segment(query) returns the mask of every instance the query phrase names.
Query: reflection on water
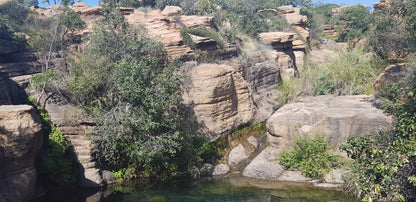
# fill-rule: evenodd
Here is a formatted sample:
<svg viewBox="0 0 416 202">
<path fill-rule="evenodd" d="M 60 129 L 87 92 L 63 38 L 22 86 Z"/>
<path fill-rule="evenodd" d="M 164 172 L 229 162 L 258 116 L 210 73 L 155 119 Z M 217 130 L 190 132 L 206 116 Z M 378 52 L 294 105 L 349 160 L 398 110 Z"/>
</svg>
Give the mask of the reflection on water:
<svg viewBox="0 0 416 202">
<path fill-rule="evenodd" d="M 158 187 L 149 184 L 126 188 L 116 187 L 115 192 L 113 187 L 105 191 L 80 196 L 81 192 L 78 191 L 70 193 L 46 197 L 46 201 L 50 201 L 103 202 L 117 202 L 121 201 L 126 202 L 147 201 L 152 202 L 167 201 L 171 202 L 180 201 L 195 201 L 199 202 L 218 201 L 239 201 L 256 202 L 263 201 L 304 202 L 314 201 L 321 202 L 335 201 L 346 202 L 354 201 L 354 198 L 340 191 L 316 188 L 312 186 L 314 185 L 263 180 L 259 180 L 241 177 L 229 177 L 231 178 L 217 179 L 210 178 L 194 182 L 176 182 L 168 186 Z"/>
</svg>

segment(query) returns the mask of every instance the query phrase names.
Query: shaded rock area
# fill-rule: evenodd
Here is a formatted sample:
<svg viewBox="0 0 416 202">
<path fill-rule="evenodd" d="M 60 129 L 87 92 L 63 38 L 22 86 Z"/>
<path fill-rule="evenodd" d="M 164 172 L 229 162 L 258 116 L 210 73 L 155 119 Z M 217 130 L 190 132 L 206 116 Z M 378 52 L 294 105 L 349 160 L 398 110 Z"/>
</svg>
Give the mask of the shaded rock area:
<svg viewBox="0 0 416 202">
<path fill-rule="evenodd" d="M 188 85 L 187 83 L 188 88 L 184 90 L 184 103 L 193 107 L 193 111 L 202 131 L 207 134 L 210 139 L 214 140 L 237 129 L 243 125 L 246 125 L 252 122 L 254 117 L 254 108 L 249 86 L 240 74 L 230 66 L 226 65 L 208 64 L 203 64 L 193 68 L 190 73 L 190 80 Z"/>
<path fill-rule="evenodd" d="M 40 119 L 34 110 L 32 106 L 26 105 L 2 105 L 0 108 L 0 201 L 28 201 L 33 195 L 35 191 L 36 179 L 36 170 L 34 166 L 35 158 L 39 151 L 42 145 L 41 124 Z"/>
<path fill-rule="evenodd" d="M 406 64 L 402 63 L 398 64 L 394 64 L 387 67 L 384 71 L 384 72 L 379 75 L 373 85 L 373 87 L 377 90 L 381 90 L 385 88 L 388 83 L 393 82 L 397 82 L 406 75 L 405 71 L 403 71 Z"/>
<path fill-rule="evenodd" d="M 17 50 L 1 54 L 0 55 L 0 105 L 13 105 L 26 104 L 27 93 L 20 87 L 26 87 L 28 86 L 33 74 L 39 73 L 41 71 L 40 64 L 37 60 L 37 57 L 35 52 L 28 50 L 15 49 Z"/>
<path fill-rule="evenodd" d="M 104 186 L 115 182 L 114 177 L 112 172 L 97 168 L 95 160 L 92 154 L 92 149 L 95 147 L 92 143 L 92 138 L 88 135 L 93 132 L 95 125 L 93 118 L 78 107 L 75 106 L 68 103 L 54 103 L 54 99 L 51 99 L 47 104 L 45 108 L 48 112 L 52 123 L 60 126 L 60 128 L 64 136 L 69 142 L 75 155 L 81 166 L 80 172 L 79 186 L 96 188 Z"/>
</svg>

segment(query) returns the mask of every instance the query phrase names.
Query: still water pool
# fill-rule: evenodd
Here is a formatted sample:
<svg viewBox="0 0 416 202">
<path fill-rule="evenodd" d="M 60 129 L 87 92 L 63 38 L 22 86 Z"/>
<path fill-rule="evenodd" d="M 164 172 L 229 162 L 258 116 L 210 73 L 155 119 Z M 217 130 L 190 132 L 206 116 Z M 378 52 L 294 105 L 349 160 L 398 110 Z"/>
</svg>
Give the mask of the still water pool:
<svg viewBox="0 0 416 202">
<path fill-rule="evenodd" d="M 238 202 L 242 201 L 251 202 L 270 202 L 275 201 L 292 202 L 319 202 L 338 201 L 343 202 L 356 201 L 353 197 L 339 190 L 333 190 L 317 188 L 310 184 L 300 183 L 294 183 L 260 180 L 241 177 L 228 177 L 230 178 L 215 179 L 211 178 L 202 180 L 195 182 L 177 182 L 167 186 L 142 185 L 135 187 L 113 187 L 108 190 L 95 193 L 88 193 L 82 190 L 74 191 L 70 193 L 52 194 L 47 195 L 44 201 L 56 201 L 57 196 L 59 201 L 106 202 L 134 202 L 139 201 L 160 202 L 164 201 L 169 202 L 204 202 L 219 201 Z"/>
</svg>

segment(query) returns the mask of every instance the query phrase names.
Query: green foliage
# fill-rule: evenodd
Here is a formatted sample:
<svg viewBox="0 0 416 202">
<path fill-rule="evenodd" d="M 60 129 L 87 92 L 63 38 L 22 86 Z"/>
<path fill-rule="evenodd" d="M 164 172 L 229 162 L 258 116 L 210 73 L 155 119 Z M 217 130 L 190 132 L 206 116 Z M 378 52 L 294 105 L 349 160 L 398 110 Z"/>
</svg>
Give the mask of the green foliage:
<svg viewBox="0 0 416 202">
<path fill-rule="evenodd" d="M 22 28 L 25 23 L 25 20 L 28 16 L 30 12 L 29 9 L 25 8 L 14 1 L 9 1 L 0 5 L 0 48 L 6 48 L 12 46 L 19 47 L 25 45 L 25 40 L 23 36 L 17 35 L 13 32 L 19 32 L 23 31 Z"/>
<path fill-rule="evenodd" d="M 205 37 L 208 37 L 216 42 L 220 49 L 224 47 L 224 42 L 220 37 L 215 31 L 208 30 L 207 28 L 203 27 L 199 27 L 197 28 L 184 28 L 180 30 L 181 35 L 183 38 L 184 43 L 194 49 L 196 49 L 197 48 L 190 35 L 189 34 Z"/>
<path fill-rule="evenodd" d="M 67 148 L 69 144 L 63 135 L 59 127 L 51 123 L 50 118 L 47 112 L 42 107 L 37 107 L 37 110 L 41 117 L 42 125 L 42 133 L 48 137 L 46 152 L 42 157 L 39 173 L 41 180 L 45 185 L 52 186 L 56 185 L 61 186 L 75 185 L 77 181 L 78 177 L 77 175 L 78 171 L 77 161 L 73 159 L 68 159 L 65 154 Z"/>
<path fill-rule="evenodd" d="M 281 94 L 278 101 L 282 104 L 295 100 L 297 96 L 304 95 L 323 95 L 328 94 L 345 95 L 368 94 L 374 91 L 372 85 L 373 82 L 386 65 L 385 63 L 376 58 L 363 57 L 363 52 L 359 50 L 354 50 L 339 54 L 338 58 L 331 60 L 326 64 L 315 64 L 307 62 L 304 68 L 299 74 L 299 78 L 284 80 L 278 87 L 281 92 Z"/>
<path fill-rule="evenodd" d="M 258 138 L 265 132 L 265 123 L 259 123 L 249 126 L 245 127 L 232 133 L 227 136 L 222 137 L 217 140 L 213 142 L 211 147 L 212 149 L 211 154 L 220 160 L 220 162 L 225 160 L 229 153 L 232 147 L 233 148 L 237 146 L 237 145 L 241 143 L 249 148 L 251 147 L 247 140 L 248 137 L 252 136 Z"/>
<path fill-rule="evenodd" d="M 308 177 L 318 178 L 335 167 L 340 164 L 340 156 L 331 154 L 328 150 L 328 142 L 324 139 L 323 135 L 316 135 L 315 137 L 304 134 L 293 141 L 293 149 L 288 151 L 284 151 L 280 152 L 280 163 L 287 169 L 298 169 L 302 171 L 302 174 Z"/>
<path fill-rule="evenodd" d="M 390 2 L 390 6 L 386 9 L 373 13 L 373 25 L 369 35 L 369 43 L 373 50 L 377 54 L 382 58 L 390 61 L 391 62 L 399 62 L 405 60 L 408 55 L 416 51 L 416 44 L 415 25 L 416 15 L 414 11 L 416 7 L 413 1 L 407 0 L 396 0 Z"/>
<path fill-rule="evenodd" d="M 301 13 L 302 15 L 306 15 L 308 20 L 306 26 L 310 28 L 309 32 L 311 36 L 312 39 L 317 40 L 322 39 L 320 38 L 325 37 L 323 33 L 325 24 L 329 24 L 329 22 L 333 15 L 332 10 L 334 8 L 340 7 L 338 5 L 334 4 L 324 4 L 318 3 L 320 4 L 317 4 L 312 7 L 301 7 Z"/>
<path fill-rule="evenodd" d="M 405 79 L 394 85 L 390 85 L 383 94 L 385 100 L 382 106 L 385 110 L 395 116 L 394 126 L 388 131 L 361 137 L 353 137 L 348 140 L 348 144 L 344 145 L 341 149 L 347 152 L 348 156 L 354 160 L 351 170 L 351 175 L 349 181 L 349 188 L 358 196 L 368 201 L 375 200 L 386 200 L 411 201 L 416 198 L 416 187 L 414 183 L 414 177 L 416 173 L 415 167 L 416 163 L 416 140 L 415 136 L 416 126 L 416 99 L 415 95 L 416 91 L 416 65 L 413 64 L 408 67 L 408 73 Z"/>
<path fill-rule="evenodd" d="M 211 150 L 208 140 L 184 128 L 182 124 L 187 115 L 180 102 L 181 96 L 181 81 L 178 71 L 178 62 L 169 60 L 166 55 L 162 44 L 147 38 L 143 28 L 135 29 L 128 24 L 118 10 L 104 5 L 103 12 L 103 19 L 91 35 L 90 42 L 79 58 L 75 58 L 71 65 L 70 91 L 75 101 L 94 111 L 97 124 L 94 134 L 95 155 L 101 165 L 119 171 L 115 174 L 121 178 L 130 178 L 146 176 L 164 180 L 177 176 L 186 176 L 195 177 L 199 175 L 197 169 L 208 156 L 207 152 Z"/>
<path fill-rule="evenodd" d="M 345 8 L 337 15 L 333 16 L 330 23 L 334 25 L 337 25 L 335 30 L 339 33 L 338 41 L 349 41 L 362 38 L 363 34 L 369 29 L 370 21 L 371 23 L 370 13 L 365 6 L 357 5 L 358 6 L 353 6 Z"/>
</svg>

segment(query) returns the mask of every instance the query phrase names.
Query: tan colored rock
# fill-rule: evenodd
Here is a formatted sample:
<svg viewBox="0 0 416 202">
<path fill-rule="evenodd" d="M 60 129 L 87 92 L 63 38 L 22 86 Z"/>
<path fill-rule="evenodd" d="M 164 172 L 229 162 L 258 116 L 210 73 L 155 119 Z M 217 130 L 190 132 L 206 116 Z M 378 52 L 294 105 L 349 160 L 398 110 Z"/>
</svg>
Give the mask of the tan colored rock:
<svg viewBox="0 0 416 202">
<path fill-rule="evenodd" d="M 36 171 L 34 167 L 35 158 L 42 145 L 41 124 L 39 117 L 35 112 L 32 106 L 26 105 L 2 105 L 0 108 L 0 195 L 7 199 L 6 201 L 28 201 L 34 194 L 36 182 Z"/>
<path fill-rule="evenodd" d="M 377 2 L 373 4 L 374 11 L 375 10 L 384 10 L 389 4 L 390 0 L 382 0 L 379 2 Z"/>
<path fill-rule="evenodd" d="M 380 109 L 376 108 L 377 101 L 373 96 L 361 95 L 359 96 L 329 96 L 307 97 L 300 100 L 299 102 L 285 105 L 274 113 L 267 121 L 267 127 L 269 142 L 277 147 L 284 148 L 288 147 L 292 140 L 297 137 L 300 133 L 323 133 L 331 145 L 338 145 L 344 143 L 349 136 L 376 132 L 390 128 L 392 122 L 392 118 L 384 114 Z"/>
<path fill-rule="evenodd" d="M 259 38 L 266 44 L 272 44 L 270 45 L 281 44 L 290 43 L 294 41 L 295 35 L 294 33 L 282 32 L 267 32 L 265 33 L 261 33 L 259 34 Z"/>
<path fill-rule="evenodd" d="M 248 166 L 244 169 L 243 174 L 244 176 L 248 177 L 266 179 L 277 179 L 281 176 L 284 171 L 284 170 L 281 164 L 280 166 L 279 159 L 279 153 L 281 150 L 275 147 L 274 147 L 268 146 L 270 147 L 265 148 L 260 154 L 256 156 Z"/>
<path fill-rule="evenodd" d="M 230 170 L 230 167 L 226 164 L 220 164 L 216 165 L 212 174 L 213 176 L 214 174 L 214 176 L 227 174 Z"/>
<path fill-rule="evenodd" d="M 181 8 L 177 6 L 166 6 L 162 12 L 162 15 L 167 16 L 173 16 L 182 15 L 183 13 L 183 12 L 182 8 Z"/>
<path fill-rule="evenodd" d="M 202 126 L 201 130 L 209 135 L 210 140 L 214 140 L 236 129 L 241 126 L 252 122 L 254 115 L 254 108 L 248 83 L 243 78 L 243 77 L 230 66 L 213 64 L 203 64 L 193 68 L 190 74 L 190 81 L 187 85 L 187 89 L 183 97 L 185 104 L 192 105 L 198 123 Z"/>
<path fill-rule="evenodd" d="M 289 24 L 292 25 L 305 25 L 307 21 L 307 17 L 299 14 L 293 13 L 288 13 L 290 14 L 285 14 L 284 17 Z"/>
<path fill-rule="evenodd" d="M 258 13 L 270 13 L 276 16 L 276 15 L 280 14 L 278 13 L 280 12 L 275 9 L 262 9 L 264 10 L 259 10 Z"/>
<path fill-rule="evenodd" d="M 296 10 L 294 9 L 296 8 L 291 5 L 284 5 L 286 6 L 282 6 L 278 7 L 278 11 L 282 14 L 296 13 L 295 12 Z"/>
<path fill-rule="evenodd" d="M 235 168 L 237 166 L 249 157 L 250 153 L 242 144 L 238 144 L 237 146 L 230 151 L 228 158 L 228 163 L 231 167 Z"/>
</svg>

